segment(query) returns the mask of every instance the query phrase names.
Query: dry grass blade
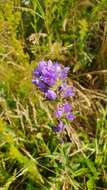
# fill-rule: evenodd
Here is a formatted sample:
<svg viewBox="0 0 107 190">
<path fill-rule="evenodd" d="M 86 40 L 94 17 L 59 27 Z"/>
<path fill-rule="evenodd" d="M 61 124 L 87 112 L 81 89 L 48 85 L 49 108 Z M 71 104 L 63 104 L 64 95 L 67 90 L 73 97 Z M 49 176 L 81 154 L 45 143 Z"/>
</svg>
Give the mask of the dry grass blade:
<svg viewBox="0 0 107 190">
<path fill-rule="evenodd" d="M 17 10 L 18 10 L 31 13 L 33 16 L 37 15 L 38 16 L 43 19 L 45 18 L 42 16 L 42 15 L 30 8 L 24 7 L 19 6 L 21 7 L 17 6 L 13 7 Z"/>
<path fill-rule="evenodd" d="M 46 104 L 42 102 L 44 101 L 40 98 L 42 97 L 38 97 L 38 99 L 41 109 L 42 109 L 46 112 L 49 119 L 52 123 L 54 123 L 53 119 L 49 110 L 48 105 L 49 104 L 45 105 Z"/>
<path fill-rule="evenodd" d="M 106 70 L 101 70 L 95 71 L 84 73 L 78 74 L 77 77 L 85 76 L 89 75 L 93 75 L 96 74 L 94 75 L 99 74 L 107 74 L 107 70 L 105 69 Z"/>
<path fill-rule="evenodd" d="M 32 108 L 33 114 L 33 118 L 36 126 L 38 126 L 37 117 L 35 106 L 31 99 L 29 97 L 29 102 Z"/>
<path fill-rule="evenodd" d="M 107 102 L 107 95 L 104 93 L 103 93 L 100 91 L 93 89 L 95 90 L 89 89 L 87 89 L 83 87 L 83 86 L 78 83 L 80 82 L 75 81 L 74 83 L 76 87 L 75 86 L 75 90 L 80 98 L 79 99 L 81 100 L 80 103 L 83 102 L 82 105 L 85 101 L 87 104 L 87 108 L 89 109 L 91 108 L 92 110 L 93 100 L 95 100 L 94 103 L 96 104 L 97 102 L 96 101 L 97 98 L 100 102 L 100 100 L 104 100 L 102 101 Z"/>
</svg>

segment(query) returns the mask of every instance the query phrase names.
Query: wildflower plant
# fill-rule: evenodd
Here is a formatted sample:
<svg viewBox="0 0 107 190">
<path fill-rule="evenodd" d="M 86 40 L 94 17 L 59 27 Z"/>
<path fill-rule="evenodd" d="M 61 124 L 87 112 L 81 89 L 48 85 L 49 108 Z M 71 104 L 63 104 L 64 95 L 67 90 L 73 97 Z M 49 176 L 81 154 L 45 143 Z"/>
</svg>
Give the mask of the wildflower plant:
<svg viewBox="0 0 107 190">
<path fill-rule="evenodd" d="M 69 86 L 67 82 L 68 72 L 70 68 L 69 67 L 65 67 L 60 64 L 57 62 L 53 62 L 50 60 L 46 62 L 46 61 L 43 60 L 39 62 L 38 66 L 34 69 L 33 74 L 32 83 L 38 87 L 42 92 L 45 99 L 49 101 L 55 101 L 56 103 L 56 109 L 54 113 L 55 120 L 55 124 L 53 128 L 52 127 L 53 131 L 58 133 L 63 132 L 66 128 L 67 121 L 72 122 L 75 118 L 75 116 L 72 111 L 72 106 L 69 100 L 69 97 L 73 97 L 75 95 L 73 90 L 73 86 Z"/>
</svg>

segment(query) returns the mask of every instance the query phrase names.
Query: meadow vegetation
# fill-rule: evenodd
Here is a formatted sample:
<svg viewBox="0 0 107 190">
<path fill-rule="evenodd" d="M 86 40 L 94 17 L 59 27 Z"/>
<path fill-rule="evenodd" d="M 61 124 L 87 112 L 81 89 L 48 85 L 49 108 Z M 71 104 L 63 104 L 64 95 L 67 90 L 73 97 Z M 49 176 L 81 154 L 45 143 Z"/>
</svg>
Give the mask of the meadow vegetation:
<svg viewBox="0 0 107 190">
<path fill-rule="evenodd" d="M 107 0 L 0 0 L 0 190 L 91 190 L 107 190 Z M 40 60 L 48 60 L 57 61 L 63 65 L 70 67 L 68 79 L 68 83 L 74 86 L 75 96 L 70 99 L 76 118 L 73 122 L 69 123 L 69 127 L 64 135 L 65 142 L 61 143 L 59 140 L 59 133 L 54 132 L 51 127 L 54 122 L 54 117 L 53 113 L 55 109 L 55 103 L 44 99 L 43 94 L 32 83 L 32 73 Z"/>
</svg>

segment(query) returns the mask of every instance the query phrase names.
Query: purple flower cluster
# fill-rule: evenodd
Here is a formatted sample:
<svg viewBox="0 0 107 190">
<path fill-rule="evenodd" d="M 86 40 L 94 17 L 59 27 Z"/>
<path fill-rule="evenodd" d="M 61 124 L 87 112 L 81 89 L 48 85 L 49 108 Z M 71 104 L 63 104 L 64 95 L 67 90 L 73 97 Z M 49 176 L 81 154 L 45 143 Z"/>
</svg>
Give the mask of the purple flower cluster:
<svg viewBox="0 0 107 190">
<path fill-rule="evenodd" d="M 57 107 L 57 111 L 56 109 L 55 115 L 58 120 L 58 124 L 56 128 L 55 129 L 56 132 L 60 132 L 58 131 L 62 132 L 66 127 L 62 121 L 63 118 L 69 121 L 73 121 L 75 118 L 74 114 L 72 112 L 72 108 L 70 103 L 68 102 L 66 102 L 62 105 L 58 105 Z"/>
<path fill-rule="evenodd" d="M 47 61 L 40 61 L 38 66 L 34 69 L 32 83 L 39 87 L 40 90 L 45 93 L 45 97 L 50 100 L 54 100 L 57 98 L 57 94 L 56 92 L 58 88 L 60 90 L 64 98 L 65 97 L 72 96 L 73 94 L 72 88 L 71 88 L 65 83 L 64 82 L 67 77 L 67 74 L 69 70 L 69 67 L 63 67 L 58 63 L 57 62 L 53 63 L 52 62 L 51 60 Z M 51 88 L 55 87 L 56 84 L 56 89 L 54 90 Z"/>
<path fill-rule="evenodd" d="M 56 117 L 59 119 L 64 116 L 66 117 L 66 119 L 70 120 L 68 121 L 73 121 L 75 117 L 72 113 L 72 111 L 71 113 L 72 108 L 70 104 L 71 103 L 66 102 L 66 104 L 65 102 L 63 106 L 59 106 L 57 107 L 57 111 L 55 113 Z"/>
<path fill-rule="evenodd" d="M 56 110 L 55 115 L 58 120 L 57 128 L 56 126 L 55 129 L 56 132 L 63 131 L 65 127 L 65 126 L 62 120 L 64 118 L 65 118 L 70 121 L 73 121 L 75 117 L 71 111 L 72 111 L 72 108 L 69 102 L 68 101 L 68 97 L 74 96 L 73 87 L 70 87 L 67 83 L 67 78 L 68 72 L 70 68 L 69 67 L 65 67 L 58 63 L 59 62 L 54 62 L 54 63 L 50 60 L 46 62 L 46 61 L 43 60 L 39 62 L 38 66 L 34 69 L 32 83 L 36 85 L 44 94 L 45 98 L 49 100 L 57 100 L 61 99 L 64 102 L 63 105 L 58 105 Z"/>
</svg>

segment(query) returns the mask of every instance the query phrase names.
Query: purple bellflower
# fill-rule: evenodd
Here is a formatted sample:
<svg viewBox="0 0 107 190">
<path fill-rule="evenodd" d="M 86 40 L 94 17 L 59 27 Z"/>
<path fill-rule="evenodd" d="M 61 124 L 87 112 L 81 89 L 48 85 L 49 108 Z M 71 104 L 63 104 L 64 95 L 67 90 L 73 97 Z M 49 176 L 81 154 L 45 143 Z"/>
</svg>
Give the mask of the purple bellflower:
<svg viewBox="0 0 107 190">
<path fill-rule="evenodd" d="M 61 121 L 60 120 L 57 126 L 58 127 L 54 127 L 54 131 L 57 132 L 63 132 L 63 131 L 65 128 L 65 126 L 63 122 Z"/>
<path fill-rule="evenodd" d="M 65 103 L 64 104 L 64 112 L 66 112 L 66 113 L 71 111 L 72 109 L 71 104 L 67 102 Z"/>
<path fill-rule="evenodd" d="M 63 96 L 64 94 L 64 97 L 68 97 L 73 96 L 75 95 L 73 91 L 72 87 L 67 86 L 69 87 L 65 88 L 64 92 Z"/>
<path fill-rule="evenodd" d="M 61 76 L 62 80 L 66 79 L 68 74 L 68 72 L 70 68 L 69 67 L 65 67 L 62 71 L 62 75 Z"/>
<path fill-rule="evenodd" d="M 47 87 L 46 84 L 41 81 L 42 80 L 37 79 L 33 79 L 32 82 L 33 84 L 37 85 L 39 89 L 43 92 L 46 92 L 47 91 Z"/>
<path fill-rule="evenodd" d="M 52 90 L 48 89 L 50 90 L 46 90 L 48 91 L 45 93 L 45 95 L 49 100 L 55 100 L 57 97 L 56 93 Z"/>
<path fill-rule="evenodd" d="M 55 115 L 57 118 L 61 118 L 63 114 L 63 106 L 62 105 L 58 105 L 57 108 L 56 113 L 55 111 Z"/>
<path fill-rule="evenodd" d="M 68 85 L 67 84 L 65 81 L 60 87 L 60 89 L 58 90 L 60 90 L 63 97 L 65 98 L 69 97 L 73 97 L 75 95 L 73 91 L 73 87 L 71 87 Z"/>
<path fill-rule="evenodd" d="M 75 116 L 70 112 L 69 111 L 66 115 L 66 117 L 69 121 L 73 121 L 75 118 Z"/>
</svg>

